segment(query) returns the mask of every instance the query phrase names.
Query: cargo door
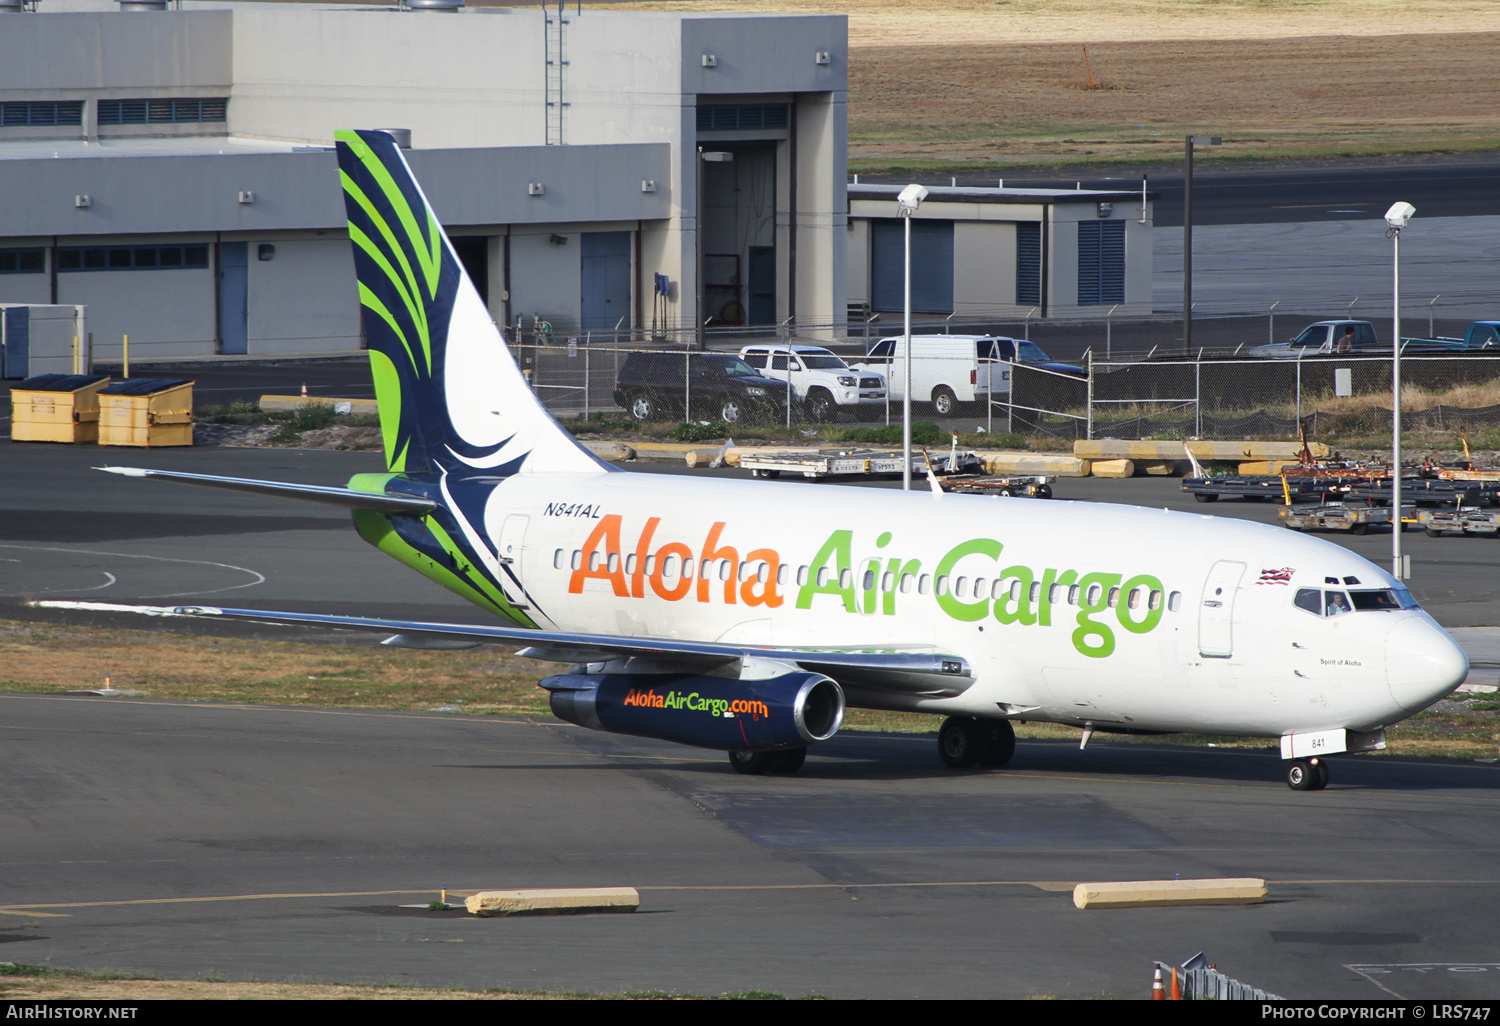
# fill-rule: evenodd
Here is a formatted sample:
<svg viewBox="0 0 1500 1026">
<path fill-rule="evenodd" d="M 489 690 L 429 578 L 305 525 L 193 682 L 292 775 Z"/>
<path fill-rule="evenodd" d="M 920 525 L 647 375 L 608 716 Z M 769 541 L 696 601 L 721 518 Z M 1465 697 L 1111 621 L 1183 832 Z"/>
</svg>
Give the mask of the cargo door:
<svg viewBox="0 0 1500 1026">
<path fill-rule="evenodd" d="M 1230 658 L 1233 651 L 1232 627 L 1235 598 L 1247 564 L 1234 561 L 1217 561 L 1212 567 L 1206 581 L 1200 603 L 1199 620 L 1199 649 L 1202 656 L 1212 658 Z"/>
<path fill-rule="evenodd" d="M 499 538 L 497 552 L 502 571 L 502 579 L 507 583 L 506 592 L 515 608 L 529 608 L 524 589 L 523 566 L 524 540 L 530 517 L 526 515 L 510 515 L 504 521 Z"/>
<path fill-rule="evenodd" d="M 29 332 L 30 308 L 22 306 L 3 309 L 3 318 L 0 322 L 0 377 L 7 379 L 24 379 L 31 376 L 29 372 Z"/>
</svg>

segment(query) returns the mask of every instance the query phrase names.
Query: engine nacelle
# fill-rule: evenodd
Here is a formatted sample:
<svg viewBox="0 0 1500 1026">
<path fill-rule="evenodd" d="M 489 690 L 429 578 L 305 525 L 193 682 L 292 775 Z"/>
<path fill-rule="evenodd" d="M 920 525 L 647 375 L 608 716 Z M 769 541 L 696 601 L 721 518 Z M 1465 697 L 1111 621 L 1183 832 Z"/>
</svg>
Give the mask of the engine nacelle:
<svg viewBox="0 0 1500 1026">
<path fill-rule="evenodd" d="M 760 751 L 802 747 L 831 738 L 841 726 L 845 707 L 843 691 L 834 680 L 819 673 L 796 671 L 772 679 L 749 681 L 688 674 L 565 674 L 541 680 L 540 686 L 549 690 L 551 710 L 560 719 L 591 728 L 721 750 Z"/>
</svg>

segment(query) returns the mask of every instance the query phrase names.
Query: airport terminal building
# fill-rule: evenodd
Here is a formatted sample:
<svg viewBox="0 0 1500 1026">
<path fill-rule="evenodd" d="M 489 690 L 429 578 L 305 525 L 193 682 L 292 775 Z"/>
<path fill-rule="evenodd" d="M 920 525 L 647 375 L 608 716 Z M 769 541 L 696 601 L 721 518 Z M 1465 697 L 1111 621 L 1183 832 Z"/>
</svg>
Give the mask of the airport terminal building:
<svg viewBox="0 0 1500 1026">
<path fill-rule="evenodd" d="M 0 255 L 0 303 L 85 305 L 94 360 L 117 361 L 128 333 L 132 359 L 329 354 L 361 348 L 361 331 L 332 136 L 340 128 L 391 128 L 410 135 L 409 160 L 498 324 L 546 319 L 559 334 L 686 341 L 699 325 L 785 327 L 807 337 L 842 337 L 850 320 L 888 303 L 894 201 L 847 184 L 847 26 L 843 16 L 725 15 L 576 8 L 462 9 L 460 0 L 414 0 L 387 7 L 137 0 L 0 0 Z M 1072 316 L 1103 300 L 1075 303 L 1076 222 L 1129 220 L 1114 193 L 1054 197 L 935 197 L 922 211 L 922 259 L 952 269 L 922 291 L 927 308 L 1008 313 L 1044 306 L 1043 316 Z M 1150 232 L 1124 228 L 1116 251 L 1125 302 L 1149 310 Z M 1117 215 L 1097 214 L 1114 198 Z"/>
</svg>

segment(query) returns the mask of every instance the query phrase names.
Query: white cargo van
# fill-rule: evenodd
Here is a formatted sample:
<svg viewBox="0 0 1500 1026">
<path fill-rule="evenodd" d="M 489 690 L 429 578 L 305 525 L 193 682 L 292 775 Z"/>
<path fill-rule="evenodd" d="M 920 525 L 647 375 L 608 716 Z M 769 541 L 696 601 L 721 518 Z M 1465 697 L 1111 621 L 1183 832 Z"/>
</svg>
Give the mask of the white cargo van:
<svg viewBox="0 0 1500 1026">
<path fill-rule="evenodd" d="M 994 358 L 994 336 L 976 335 L 915 335 L 911 336 L 913 402 L 930 402 L 938 416 L 949 416 L 959 411 L 959 404 L 984 403 L 987 396 L 1007 397 L 1011 390 L 1011 363 Z M 883 373 L 886 377 L 889 396 L 893 402 L 904 399 L 905 371 L 904 336 L 883 338 L 875 343 L 864 360 L 852 365 L 854 369 Z"/>
</svg>

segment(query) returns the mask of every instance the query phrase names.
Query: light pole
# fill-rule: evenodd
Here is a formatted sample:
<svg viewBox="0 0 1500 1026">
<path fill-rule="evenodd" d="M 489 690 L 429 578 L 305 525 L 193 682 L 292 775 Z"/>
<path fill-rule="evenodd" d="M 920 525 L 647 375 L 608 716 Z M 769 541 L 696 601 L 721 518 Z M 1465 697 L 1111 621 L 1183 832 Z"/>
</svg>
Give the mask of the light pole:
<svg viewBox="0 0 1500 1026">
<path fill-rule="evenodd" d="M 1222 144 L 1222 137 L 1196 136 L 1185 136 L 1185 162 L 1183 218 L 1183 329 L 1184 355 L 1191 354 L 1192 283 L 1192 193 L 1193 153 L 1195 145 L 1217 146 Z"/>
<path fill-rule="evenodd" d="M 1402 534 L 1401 507 L 1402 464 L 1401 445 L 1401 347 L 1399 261 L 1399 241 L 1401 232 L 1416 209 L 1407 202 L 1396 202 L 1385 215 L 1389 235 L 1393 241 L 1393 360 L 1392 499 L 1392 575 L 1399 580 L 1404 579 L 1401 539 Z"/>
<path fill-rule="evenodd" d="M 923 200 L 928 196 L 928 189 L 914 183 L 903 188 L 897 197 L 900 214 L 904 223 L 905 268 L 904 273 L 904 344 L 903 433 L 903 463 L 902 484 L 903 490 L 910 490 L 911 484 L 911 305 L 911 219 Z"/>
<path fill-rule="evenodd" d="M 733 162 L 734 156 L 732 152 L 722 151 L 704 151 L 700 146 L 697 151 L 696 170 L 696 211 L 695 228 L 696 250 L 696 306 L 695 317 L 696 327 L 694 336 L 695 348 L 700 351 L 705 350 L 705 305 L 706 299 L 704 279 L 704 218 L 706 207 L 703 195 L 704 172 L 703 167 L 705 162 L 724 163 Z"/>
</svg>

